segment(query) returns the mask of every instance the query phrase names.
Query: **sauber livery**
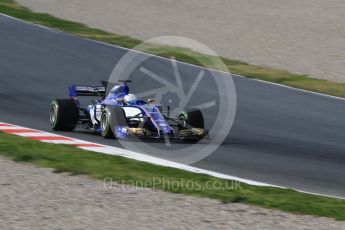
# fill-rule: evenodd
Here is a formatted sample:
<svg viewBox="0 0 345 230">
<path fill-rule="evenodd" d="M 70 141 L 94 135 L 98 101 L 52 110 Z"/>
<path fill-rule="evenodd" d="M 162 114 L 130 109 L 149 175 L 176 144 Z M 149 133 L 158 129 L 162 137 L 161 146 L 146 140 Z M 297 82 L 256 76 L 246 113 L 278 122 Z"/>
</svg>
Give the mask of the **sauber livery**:
<svg viewBox="0 0 345 230">
<path fill-rule="evenodd" d="M 76 127 L 93 130 L 95 132 L 100 134 L 105 138 L 118 138 L 122 139 L 131 137 L 148 138 L 175 138 L 190 141 L 197 141 L 203 138 L 207 135 L 207 130 L 204 129 L 204 120 L 202 112 L 197 109 L 190 109 L 183 111 L 175 117 L 170 117 L 170 107 L 155 103 L 152 99 L 145 100 L 136 98 L 135 94 L 130 94 L 128 84 L 130 80 L 121 80 L 106 94 L 107 82 L 102 82 L 103 86 L 89 86 L 73 85 L 69 87 L 69 99 L 56 99 L 51 102 L 50 107 L 50 123 L 53 130 L 60 131 L 73 131 Z M 78 97 L 82 96 L 87 97 L 92 97 L 92 104 L 83 108 Z"/>
</svg>

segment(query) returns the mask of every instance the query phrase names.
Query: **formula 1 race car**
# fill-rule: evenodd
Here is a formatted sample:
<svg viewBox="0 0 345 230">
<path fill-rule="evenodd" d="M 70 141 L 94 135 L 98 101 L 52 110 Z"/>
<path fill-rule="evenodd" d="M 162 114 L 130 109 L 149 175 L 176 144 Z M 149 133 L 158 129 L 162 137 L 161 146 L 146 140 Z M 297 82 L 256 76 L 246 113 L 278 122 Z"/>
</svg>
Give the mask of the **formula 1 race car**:
<svg viewBox="0 0 345 230">
<path fill-rule="evenodd" d="M 118 84 L 113 87 L 106 96 L 106 92 L 107 82 L 102 82 L 103 86 L 87 86 L 73 85 L 69 87 L 69 99 L 57 99 L 52 101 L 50 107 L 50 123 L 53 130 L 60 131 L 73 131 L 76 127 L 90 129 L 108 139 L 116 137 L 121 139 L 129 137 L 150 138 L 176 138 L 189 141 L 197 141 L 203 138 L 207 135 L 207 130 L 204 129 L 204 120 L 202 112 L 197 109 L 190 109 L 182 112 L 175 118 L 170 117 L 170 107 L 157 104 L 151 98 L 146 101 L 141 99 L 137 99 L 135 95 L 129 93 L 129 88 L 127 84 L 132 81 L 126 80 L 120 80 Z M 92 104 L 84 108 L 82 106 L 78 96 L 86 96 L 93 97 Z"/>
</svg>

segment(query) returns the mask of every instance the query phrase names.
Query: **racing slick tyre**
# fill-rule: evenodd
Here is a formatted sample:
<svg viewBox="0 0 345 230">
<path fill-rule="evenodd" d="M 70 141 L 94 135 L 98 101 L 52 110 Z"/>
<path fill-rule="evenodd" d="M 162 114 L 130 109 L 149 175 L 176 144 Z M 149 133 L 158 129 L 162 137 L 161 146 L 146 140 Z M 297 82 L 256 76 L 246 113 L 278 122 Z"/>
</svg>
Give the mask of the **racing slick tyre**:
<svg viewBox="0 0 345 230">
<path fill-rule="evenodd" d="M 50 105 L 50 123 L 53 130 L 58 131 L 73 131 L 75 128 L 78 121 L 78 113 L 79 111 L 75 102 L 73 99 L 57 99 L 53 101 L 52 101 Z"/>
<path fill-rule="evenodd" d="M 202 112 L 198 109 L 189 109 L 189 110 L 181 112 L 179 116 L 179 120 L 183 121 L 190 126 L 194 128 L 199 128 L 204 129 L 204 118 Z"/>
<path fill-rule="evenodd" d="M 106 107 L 102 113 L 101 118 L 101 123 L 100 121 L 101 127 L 101 133 L 104 138 L 109 139 L 116 137 L 116 134 L 114 134 L 112 127 L 120 126 L 125 127 L 129 126 L 128 125 L 125 114 L 124 110 L 120 107 Z"/>
<path fill-rule="evenodd" d="M 124 139 L 125 137 L 122 133 L 117 130 L 118 127 L 128 127 L 128 121 L 127 121 L 124 109 L 120 107 L 112 107 L 111 109 L 111 113 L 113 117 L 112 121 L 114 122 L 113 125 L 114 129 L 115 127 L 115 132 L 114 134 L 116 138 L 120 139 Z"/>
<path fill-rule="evenodd" d="M 180 135 L 185 137 L 181 138 L 186 142 L 194 144 L 201 140 L 204 136 L 202 135 L 196 136 L 191 134 L 193 133 L 191 129 L 193 128 L 204 129 L 204 120 L 202 112 L 198 109 L 189 109 L 189 110 L 181 112 L 179 115 L 178 119 L 183 122 L 183 124 L 178 126 L 179 134 Z"/>
<path fill-rule="evenodd" d="M 111 128 L 112 124 L 111 113 L 109 108 L 107 106 L 103 111 L 101 115 L 100 125 L 101 131 L 101 135 L 106 139 L 114 139 L 115 137 L 113 132 Z"/>
</svg>

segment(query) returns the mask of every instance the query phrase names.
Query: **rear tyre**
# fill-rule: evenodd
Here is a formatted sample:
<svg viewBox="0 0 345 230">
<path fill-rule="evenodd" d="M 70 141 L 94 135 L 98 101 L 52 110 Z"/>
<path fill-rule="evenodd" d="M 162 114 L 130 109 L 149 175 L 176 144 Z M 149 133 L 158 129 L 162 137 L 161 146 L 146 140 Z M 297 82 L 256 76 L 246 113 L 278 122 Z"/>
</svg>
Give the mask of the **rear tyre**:
<svg viewBox="0 0 345 230">
<path fill-rule="evenodd" d="M 104 138 L 108 139 L 112 139 L 118 137 L 117 133 L 116 132 L 115 127 L 128 127 L 128 123 L 127 122 L 124 110 L 120 107 L 106 107 L 102 113 L 101 118 L 100 124 L 101 128 L 101 133 Z"/>
<path fill-rule="evenodd" d="M 106 139 L 114 139 L 115 137 L 113 132 L 111 128 L 111 122 L 112 124 L 111 114 L 109 108 L 105 108 L 101 115 L 100 125 L 101 131 L 101 135 Z"/>
<path fill-rule="evenodd" d="M 124 133 L 118 129 L 116 128 L 128 128 L 128 121 L 127 121 L 124 109 L 120 107 L 112 107 L 111 109 L 111 113 L 113 117 L 113 122 L 114 122 L 112 127 L 114 127 L 114 133 L 115 137 L 119 139 L 123 139 L 126 138 L 127 134 Z"/>
<path fill-rule="evenodd" d="M 52 101 L 50 105 L 50 123 L 53 130 L 58 131 L 73 131 L 75 128 L 78 121 L 78 109 L 76 104 L 74 100 L 72 99 L 57 99 L 53 101 Z"/>
<path fill-rule="evenodd" d="M 114 126 L 118 126 L 127 127 L 128 125 L 128 121 L 127 121 L 124 109 L 120 107 L 113 107 L 112 109 L 111 107 L 111 112 L 114 118 Z"/>
</svg>

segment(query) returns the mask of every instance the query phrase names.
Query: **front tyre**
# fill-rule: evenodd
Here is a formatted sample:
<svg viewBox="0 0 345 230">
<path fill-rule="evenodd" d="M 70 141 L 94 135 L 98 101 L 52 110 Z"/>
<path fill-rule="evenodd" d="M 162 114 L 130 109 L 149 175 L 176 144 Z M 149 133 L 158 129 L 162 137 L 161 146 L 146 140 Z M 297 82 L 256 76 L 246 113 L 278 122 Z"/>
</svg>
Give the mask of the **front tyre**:
<svg viewBox="0 0 345 230">
<path fill-rule="evenodd" d="M 72 99 L 57 99 L 53 101 L 52 101 L 50 105 L 50 123 L 53 130 L 58 131 L 73 131 L 75 128 L 78 121 L 78 109 L 76 104 L 74 100 Z"/>
<path fill-rule="evenodd" d="M 202 139 L 205 135 L 204 124 L 204 118 L 202 112 L 198 109 L 191 109 L 184 111 L 179 114 L 178 119 L 183 122 L 183 123 L 178 126 L 178 131 L 180 136 L 185 142 L 192 143 L 196 143 Z"/>
<path fill-rule="evenodd" d="M 189 110 L 181 112 L 178 117 L 181 121 L 185 122 L 187 126 L 190 126 L 187 128 L 199 128 L 204 129 L 204 118 L 202 112 L 198 109 L 189 109 Z"/>
</svg>

